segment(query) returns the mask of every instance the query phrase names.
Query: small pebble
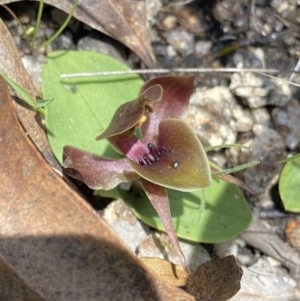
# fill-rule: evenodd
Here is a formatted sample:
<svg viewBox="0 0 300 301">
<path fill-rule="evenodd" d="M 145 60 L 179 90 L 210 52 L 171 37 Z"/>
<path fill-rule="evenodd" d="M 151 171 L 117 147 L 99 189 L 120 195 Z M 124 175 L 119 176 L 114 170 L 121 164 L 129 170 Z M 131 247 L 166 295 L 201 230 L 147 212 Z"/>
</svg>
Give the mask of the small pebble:
<svg viewBox="0 0 300 301">
<path fill-rule="evenodd" d="M 175 58 L 177 56 L 177 52 L 176 50 L 172 45 L 168 45 L 166 48 L 166 53 L 169 58 Z"/>
<path fill-rule="evenodd" d="M 250 111 L 248 110 L 243 110 L 241 106 L 237 105 L 233 108 L 233 109 L 232 113 L 235 120 L 235 128 L 237 132 L 246 132 L 251 130 L 254 124 L 252 115 Z"/>
<path fill-rule="evenodd" d="M 125 49 L 123 45 L 117 41 L 112 39 L 109 37 L 96 34 L 91 34 L 93 35 L 83 37 L 79 40 L 77 46 L 79 51 L 80 50 L 94 51 L 99 52 L 108 55 L 124 63 L 125 63 Z"/>
<path fill-rule="evenodd" d="M 161 10 L 162 6 L 162 1 L 160 0 L 153 0 L 149 1 L 145 1 L 146 7 L 147 16 L 147 20 L 150 20 L 156 17 L 160 10 Z"/>
<path fill-rule="evenodd" d="M 204 14 L 201 9 L 197 11 L 187 6 L 183 6 L 178 12 L 178 20 L 184 29 L 193 34 L 197 36 L 202 36 L 208 29 L 209 31 L 209 25 L 207 24 L 207 20 Z"/>
<path fill-rule="evenodd" d="M 287 147 L 291 150 L 295 150 L 300 144 L 300 122 L 299 124 L 300 116 L 300 106 L 299 101 L 293 98 L 288 105 L 287 108 L 274 108 L 272 112 L 272 116 L 275 123 L 278 131 L 285 139 L 285 143 Z"/>
<path fill-rule="evenodd" d="M 40 54 L 41 55 L 36 56 L 28 55 L 23 55 L 22 57 L 22 61 L 27 71 L 31 76 L 37 87 L 41 87 L 41 77 L 43 65 L 45 63 L 46 59 L 46 57 L 45 56 Z"/>
<path fill-rule="evenodd" d="M 210 41 L 197 41 L 195 45 L 195 54 L 197 58 L 202 58 L 208 54 L 211 50 L 212 46 L 212 42 Z"/>
<path fill-rule="evenodd" d="M 168 43 L 172 45 L 176 50 L 182 54 L 186 55 L 193 52 L 194 46 L 194 35 L 182 29 L 175 29 L 167 33 L 167 39 Z"/>
<path fill-rule="evenodd" d="M 276 162 L 285 158 L 285 147 L 284 138 L 274 130 L 261 125 L 255 125 L 253 129 L 255 136 L 253 141 L 250 146 L 251 150 L 248 162 L 255 161 L 260 161 L 260 164 L 250 168 L 246 169 L 244 173 L 246 183 L 259 195 L 264 194 L 269 184 L 272 180 L 278 174 L 281 169 L 281 165 Z"/>
<path fill-rule="evenodd" d="M 248 72 L 241 73 L 235 73 L 231 76 L 231 80 L 230 87 L 231 91 L 238 96 L 246 100 L 248 105 L 252 108 L 257 108 L 262 107 L 268 105 L 285 106 L 292 97 L 292 90 L 289 84 L 283 81 L 270 79 L 262 75 L 254 73 Z"/>
<path fill-rule="evenodd" d="M 169 31 L 174 29 L 175 28 L 177 23 L 177 19 L 176 16 L 173 15 L 169 15 L 167 16 L 163 19 L 162 24 L 165 30 Z"/>
<path fill-rule="evenodd" d="M 251 110 L 252 112 L 253 120 L 255 124 L 259 124 L 263 125 L 267 127 L 271 127 L 272 126 L 272 122 L 271 117 L 267 109 L 268 108 L 262 107 L 260 108 L 255 108 Z"/>
<path fill-rule="evenodd" d="M 276 9 L 278 14 L 282 14 L 283 12 L 288 10 L 289 9 L 289 5 L 287 1 L 282 1 L 277 7 Z"/>
<path fill-rule="evenodd" d="M 214 87 L 216 88 L 205 90 L 205 89 L 197 91 L 192 97 L 188 109 L 186 120 L 194 129 L 204 145 L 219 145 L 225 143 L 234 143 L 236 139 L 236 134 L 234 121 L 232 119 L 232 110 L 235 104 L 233 103 L 234 99 L 226 96 L 230 96 L 228 89 L 221 87 Z"/>
<path fill-rule="evenodd" d="M 103 217 L 108 223 L 111 227 L 125 242 L 134 253 L 136 252 L 138 246 L 142 240 L 146 238 L 150 231 L 148 226 L 138 220 L 130 208 L 126 205 L 124 201 L 120 200 L 116 200 L 111 203 L 105 208 L 103 213 Z"/>
</svg>

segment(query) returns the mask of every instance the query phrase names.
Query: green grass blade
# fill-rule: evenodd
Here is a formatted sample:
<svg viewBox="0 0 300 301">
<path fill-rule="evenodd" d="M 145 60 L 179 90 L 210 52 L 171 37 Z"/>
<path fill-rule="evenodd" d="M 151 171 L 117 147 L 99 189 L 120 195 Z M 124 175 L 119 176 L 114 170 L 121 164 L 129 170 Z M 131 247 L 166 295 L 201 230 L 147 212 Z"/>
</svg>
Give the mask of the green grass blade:
<svg viewBox="0 0 300 301">
<path fill-rule="evenodd" d="M 248 150 L 252 149 L 244 145 L 238 144 L 220 144 L 222 145 L 210 146 L 205 148 L 205 151 L 208 152 L 213 150 L 225 148 L 229 148 L 234 147 L 244 149 L 250 149 Z"/>
<path fill-rule="evenodd" d="M 45 47 L 54 41 L 62 32 L 66 27 L 73 16 L 74 13 L 77 7 L 79 0 L 75 0 L 74 4 L 70 13 L 65 21 L 53 36 L 48 40 L 39 46 L 39 49 Z"/>
<path fill-rule="evenodd" d="M 32 40 L 31 45 L 31 49 L 34 49 L 36 40 L 37 34 L 39 30 L 41 20 L 44 4 L 44 0 L 40 0 L 39 8 L 37 17 L 36 24 L 34 31 Z"/>
<path fill-rule="evenodd" d="M 229 169 L 223 170 L 221 170 L 217 172 L 213 172 L 213 175 L 217 175 L 228 174 L 243 170 L 254 166 L 260 163 L 260 161 L 253 161 L 248 163 L 239 165 Z"/>
<path fill-rule="evenodd" d="M 298 159 L 299 157 L 300 159 L 300 153 L 297 154 L 292 156 L 286 159 L 279 161 L 277 162 L 279 163 L 283 163 L 281 164 L 291 162 Z"/>
<path fill-rule="evenodd" d="M 43 115 L 45 115 L 45 113 L 43 109 L 37 106 L 37 105 L 36 101 L 32 98 L 30 94 L 16 83 L 8 77 L 3 74 L 0 74 L 6 81 L 16 92 L 20 98 L 21 99 L 26 103 L 34 110 L 42 114 Z"/>
</svg>

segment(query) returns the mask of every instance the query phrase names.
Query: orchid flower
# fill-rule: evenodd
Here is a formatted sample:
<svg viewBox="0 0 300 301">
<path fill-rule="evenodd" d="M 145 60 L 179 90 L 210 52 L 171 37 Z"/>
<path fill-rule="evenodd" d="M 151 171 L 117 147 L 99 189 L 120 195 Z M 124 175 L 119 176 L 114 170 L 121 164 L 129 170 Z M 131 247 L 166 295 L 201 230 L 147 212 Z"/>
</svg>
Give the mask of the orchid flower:
<svg viewBox="0 0 300 301">
<path fill-rule="evenodd" d="M 100 189 L 109 190 L 124 182 L 130 182 L 134 180 L 138 180 L 163 223 L 166 231 L 175 250 L 181 259 L 184 269 L 189 272 L 172 223 L 168 197 L 166 188 L 184 191 L 192 191 L 199 190 L 209 187 L 211 183 L 211 171 L 207 157 L 200 141 L 188 124 L 183 121 L 189 102 L 190 97 L 194 91 L 194 76 L 186 77 L 174 76 L 156 77 L 144 84 L 137 99 L 128 102 L 120 106 L 115 113 L 109 125 L 103 133 L 96 138 L 98 140 L 107 139 L 116 150 L 123 154 L 126 158 L 114 159 L 100 156 L 69 146 L 64 147 L 63 163 L 66 174 L 84 182 L 92 189 Z M 137 129 L 140 129 L 140 140 L 135 134 Z"/>
</svg>

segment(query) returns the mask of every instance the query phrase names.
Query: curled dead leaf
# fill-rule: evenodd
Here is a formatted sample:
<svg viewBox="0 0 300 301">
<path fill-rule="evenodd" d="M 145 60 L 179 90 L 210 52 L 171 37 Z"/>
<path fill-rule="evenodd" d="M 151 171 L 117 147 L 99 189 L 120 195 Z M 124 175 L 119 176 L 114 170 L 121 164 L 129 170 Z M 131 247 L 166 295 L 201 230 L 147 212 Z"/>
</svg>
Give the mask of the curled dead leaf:
<svg viewBox="0 0 300 301">
<path fill-rule="evenodd" d="M 173 264 L 173 263 L 167 261 L 159 258 L 147 257 L 140 257 L 140 259 L 147 267 L 155 272 L 159 279 L 165 283 L 176 286 L 181 287 L 185 286 L 186 284 L 187 279 L 188 275 L 185 271 L 182 266 Z"/>
<path fill-rule="evenodd" d="M 215 258 L 199 266 L 196 271 L 190 274 L 187 280 L 186 291 L 195 297 L 197 301 L 224 301 L 229 299 L 239 291 L 240 287 L 240 282 L 243 272 L 241 268 L 236 264 L 234 255 L 231 255 L 224 258 Z"/>
<path fill-rule="evenodd" d="M 300 223 L 299 221 L 295 219 L 288 222 L 286 226 L 285 233 L 286 236 L 288 241 L 295 249 L 299 250 L 300 248 Z"/>
</svg>

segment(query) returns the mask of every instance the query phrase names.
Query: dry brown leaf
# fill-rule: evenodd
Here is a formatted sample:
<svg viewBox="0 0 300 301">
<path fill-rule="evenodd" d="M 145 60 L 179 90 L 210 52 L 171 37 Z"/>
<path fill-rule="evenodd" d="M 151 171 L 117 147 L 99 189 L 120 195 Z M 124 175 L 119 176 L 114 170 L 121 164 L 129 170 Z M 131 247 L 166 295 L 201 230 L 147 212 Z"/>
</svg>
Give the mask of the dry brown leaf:
<svg viewBox="0 0 300 301">
<path fill-rule="evenodd" d="M 288 241 L 295 249 L 299 250 L 300 248 L 300 222 L 296 219 L 289 221 L 286 226 L 285 233 L 286 237 Z"/>
<path fill-rule="evenodd" d="M 236 264 L 234 255 L 231 255 L 224 258 L 215 258 L 199 266 L 195 272 L 190 274 L 187 280 L 186 290 L 192 295 L 195 296 L 197 301 L 223 301 L 227 300 L 237 293 L 240 289 L 240 282 L 243 272 L 241 268 Z"/>
<path fill-rule="evenodd" d="M 186 285 L 186 282 L 188 275 L 184 270 L 182 266 L 176 265 L 172 263 L 165 260 L 159 258 L 145 257 L 140 257 L 140 259 L 147 267 L 155 272 L 159 279 L 165 283 L 167 283 L 171 285 L 182 287 Z"/>
<path fill-rule="evenodd" d="M 0 300 L 54 300 L 58 301 L 141 300 L 194 300 L 193 297 L 176 288 L 165 285 L 153 276 L 127 248 L 118 237 L 92 208 L 72 190 L 53 170 L 46 162 L 22 130 L 15 113 L 5 81 L 0 77 L 0 181 L 1 185 L 0 198 Z"/>
<path fill-rule="evenodd" d="M 15 45 L 13 40 L 3 21 L 0 18 L 0 35 L 1 39 L 0 46 L 0 73 L 1 73 L 7 76 L 28 92 L 34 99 L 36 94 L 34 85 L 30 77 L 25 69 L 21 60 L 19 52 Z M 41 124 L 38 114 L 23 103 L 21 104 L 16 103 L 16 105 L 18 116 L 29 135 L 48 162 L 57 169 L 61 169 L 54 157 L 51 149 L 44 129 Z"/>
<path fill-rule="evenodd" d="M 135 0 L 79 0 L 79 4 L 77 9 L 74 14 L 77 19 L 87 24 L 93 28 L 102 32 L 123 43 L 140 57 L 149 68 L 155 67 L 155 59 L 152 50 L 151 43 L 147 26 L 146 5 L 145 1 Z M 64 11 L 69 15 L 75 0 L 70 1 L 52 0 L 45 0 L 44 2 L 54 6 Z M 0 0 L 0 4 L 11 3 L 20 0 Z"/>
<path fill-rule="evenodd" d="M 7 265 L 0 256 L 0 300 L 3 301 L 46 301 L 29 288 L 14 272 L 12 268 Z"/>
</svg>

